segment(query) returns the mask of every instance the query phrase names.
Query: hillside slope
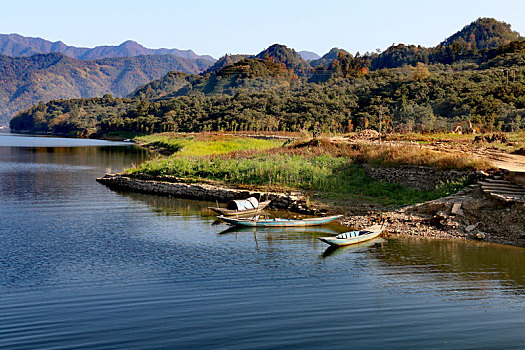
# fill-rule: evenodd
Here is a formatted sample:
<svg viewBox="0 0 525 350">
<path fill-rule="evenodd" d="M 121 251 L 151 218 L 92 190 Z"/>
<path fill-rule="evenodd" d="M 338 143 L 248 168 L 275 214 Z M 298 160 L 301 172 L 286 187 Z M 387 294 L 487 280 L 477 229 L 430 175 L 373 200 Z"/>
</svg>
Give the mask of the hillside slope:
<svg viewBox="0 0 525 350">
<path fill-rule="evenodd" d="M 480 18 L 466 26 L 461 30 L 444 40 L 440 45 L 443 46 L 453 46 L 454 44 L 463 46 L 471 49 L 475 48 L 479 50 L 495 48 L 500 46 L 509 44 L 510 42 L 523 39 L 519 33 L 511 30 L 510 24 L 490 18 Z"/>
<path fill-rule="evenodd" d="M 212 62 L 200 59 L 196 60 L 185 59 L 171 55 L 143 56 L 81 61 L 56 53 L 25 57 L 14 57 L 0 56 L 0 125 L 6 124 L 14 114 L 35 104 L 55 99 L 78 98 L 85 98 L 110 94 L 117 96 L 125 96 L 138 87 L 162 76 L 168 72 L 175 70 L 190 73 L 198 73 L 208 67 Z"/>
<path fill-rule="evenodd" d="M 249 58 L 223 67 L 216 71 L 205 76 L 188 75 L 177 72 L 171 72 L 159 79 L 151 82 L 139 88 L 128 96 L 132 98 L 138 98 L 146 100 L 152 100 L 165 99 L 189 94 L 199 92 L 209 95 L 220 94 L 232 94 L 239 89 L 259 90 L 275 88 L 285 86 L 289 86 L 291 82 L 295 81 L 299 78 L 293 72 L 285 67 L 270 60 L 266 60 L 254 58 Z"/>
</svg>

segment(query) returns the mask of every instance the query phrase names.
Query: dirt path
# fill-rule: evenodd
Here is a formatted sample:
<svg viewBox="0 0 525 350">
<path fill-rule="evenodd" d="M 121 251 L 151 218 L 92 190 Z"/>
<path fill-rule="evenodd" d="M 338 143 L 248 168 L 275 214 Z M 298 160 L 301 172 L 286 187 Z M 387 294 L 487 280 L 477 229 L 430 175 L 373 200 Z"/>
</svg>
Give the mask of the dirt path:
<svg viewBox="0 0 525 350">
<path fill-rule="evenodd" d="M 493 151 L 484 151 L 479 153 L 481 156 L 488 157 L 498 168 L 514 172 L 525 172 L 525 156 L 509 154 L 501 152 Z M 474 154 L 478 154 L 476 151 Z"/>
</svg>

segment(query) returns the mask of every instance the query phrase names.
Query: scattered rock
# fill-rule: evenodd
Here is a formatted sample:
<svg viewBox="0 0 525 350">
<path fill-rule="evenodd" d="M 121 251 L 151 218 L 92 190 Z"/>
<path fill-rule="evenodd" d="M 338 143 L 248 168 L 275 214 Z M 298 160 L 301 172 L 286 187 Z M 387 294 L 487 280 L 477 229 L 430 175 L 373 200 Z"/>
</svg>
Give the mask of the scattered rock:
<svg viewBox="0 0 525 350">
<path fill-rule="evenodd" d="M 512 154 L 522 155 L 525 156 L 525 147 L 523 147 L 513 152 Z"/>
<path fill-rule="evenodd" d="M 492 143 L 496 142 L 501 143 L 508 143 L 509 141 L 506 135 L 501 133 L 495 133 L 491 135 L 493 136 L 485 135 L 479 135 L 474 138 L 473 143 L 478 143 L 483 142 Z"/>
<path fill-rule="evenodd" d="M 403 185 L 407 187 L 419 190 L 432 190 L 442 183 L 450 183 L 459 181 L 467 177 L 472 179 L 476 177 L 472 171 L 461 171 L 441 170 L 424 166 L 406 165 L 391 167 L 372 166 L 364 164 L 365 173 L 376 180 L 391 183 L 395 183 Z"/>
<path fill-rule="evenodd" d="M 480 240 L 484 240 L 486 238 L 486 234 L 483 232 L 478 232 L 473 236 L 477 239 Z"/>
<path fill-rule="evenodd" d="M 471 232 L 476 229 L 479 224 L 479 221 L 478 223 L 469 225 L 465 227 L 464 231 L 467 233 Z"/>
<path fill-rule="evenodd" d="M 362 131 L 348 137 L 349 140 L 354 140 L 352 141 L 361 140 L 373 141 L 379 139 L 380 134 L 378 131 L 371 129 L 367 129 Z"/>
<path fill-rule="evenodd" d="M 453 204 L 451 211 L 452 214 L 456 215 L 460 212 L 461 208 L 461 204 L 462 204 L 461 202 L 457 202 Z"/>
</svg>

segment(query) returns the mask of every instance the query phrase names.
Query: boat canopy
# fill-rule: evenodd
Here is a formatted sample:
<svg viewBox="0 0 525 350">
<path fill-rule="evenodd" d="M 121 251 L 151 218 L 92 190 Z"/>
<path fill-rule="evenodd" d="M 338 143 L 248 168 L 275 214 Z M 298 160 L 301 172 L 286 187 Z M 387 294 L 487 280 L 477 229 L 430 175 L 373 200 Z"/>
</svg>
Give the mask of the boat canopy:
<svg viewBox="0 0 525 350">
<path fill-rule="evenodd" d="M 254 197 L 249 197 L 249 198 L 242 200 L 232 200 L 227 203 L 227 209 L 232 210 L 239 210 L 237 211 L 256 209 L 260 206 L 258 200 Z"/>
</svg>

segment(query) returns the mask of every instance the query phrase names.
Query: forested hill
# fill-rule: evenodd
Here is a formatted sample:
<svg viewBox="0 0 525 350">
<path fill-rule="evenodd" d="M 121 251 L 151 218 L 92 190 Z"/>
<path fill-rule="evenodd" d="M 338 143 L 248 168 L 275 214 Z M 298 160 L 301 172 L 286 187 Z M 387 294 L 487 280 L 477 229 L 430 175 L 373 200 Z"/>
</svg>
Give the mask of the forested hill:
<svg viewBox="0 0 525 350">
<path fill-rule="evenodd" d="M 268 89 L 276 89 L 280 87 L 290 86 L 292 82 L 298 81 L 298 77 L 292 69 L 288 69 L 285 65 L 277 63 L 271 60 L 266 60 L 254 58 L 249 58 L 224 67 L 212 73 L 209 73 L 204 76 L 188 75 L 177 72 L 170 72 L 165 76 L 146 85 L 137 89 L 130 97 L 146 100 L 151 100 L 164 99 L 191 94 L 202 93 L 209 95 L 226 94 L 233 94 L 240 89 L 247 89 L 257 91 Z"/>
<path fill-rule="evenodd" d="M 261 52 L 255 56 L 255 58 L 272 60 L 273 62 L 282 64 L 288 68 L 293 70 L 297 74 L 302 76 L 307 75 L 311 67 L 294 49 L 289 48 L 284 45 L 274 44 Z"/>
<path fill-rule="evenodd" d="M 140 88 L 132 95 L 135 99 L 112 99 L 110 95 L 103 99 L 56 101 L 35 106 L 19 114 L 11 123 L 13 130 L 29 130 L 33 132 L 77 134 L 85 135 L 94 130 L 99 134 L 115 131 L 150 132 L 163 131 L 234 130 L 307 130 L 315 127 L 323 130 L 343 132 L 378 126 L 379 108 L 385 108 L 385 128 L 403 131 L 446 131 L 461 121 L 470 120 L 481 130 L 525 130 L 525 43 L 519 35 L 515 41 L 495 40 L 503 37 L 510 25 L 495 25 L 483 39 L 486 43 L 500 42 L 498 47 L 480 49 L 458 42 L 429 48 L 413 45 L 395 45 L 380 53 L 351 54 L 341 49 L 333 49 L 313 68 L 293 50 L 283 45 L 273 45 L 259 54 L 248 58 L 225 56 L 215 70 L 198 75 L 173 72 Z M 463 33 L 479 33 L 473 29 L 487 27 L 486 19 L 478 19 Z"/>
<path fill-rule="evenodd" d="M 442 46 L 450 46 L 459 45 L 471 49 L 475 49 L 479 50 L 495 48 L 503 45 L 507 45 L 513 41 L 523 40 L 523 37 L 517 32 L 511 30 L 511 26 L 504 22 L 498 21 L 492 18 L 480 18 L 466 26 L 461 30 L 448 38 L 439 45 Z"/>
<path fill-rule="evenodd" d="M 244 59 L 249 58 L 252 56 L 250 55 L 244 55 L 240 54 L 234 55 L 228 54 L 221 57 L 211 66 L 207 69 L 205 73 L 212 73 L 222 68 L 227 66 L 232 65 Z"/>
<path fill-rule="evenodd" d="M 54 99 L 75 98 L 101 96 L 108 93 L 117 96 L 125 96 L 133 91 L 139 86 L 161 77 L 170 71 L 176 70 L 188 73 L 198 73 L 207 68 L 213 62 L 201 59 L 186 59 L 170 55 L 144 56 L 116 58 L 84 61 L 75 59 L 56 53 L 23 57 L 14 57 L 0 56 L 0 125 L 7 123 L 11 117 L 19 111 L 27 108 L 41 101 L 45 102 Z"/>
<path fill-rule="evenodd" d="M 57 52 L 76 59 L 89 60 L 106 58 L 127 57 L 131 57 L 145 55 L 166 55 L 168 54 L 188 59 L 204 59 L 210 61 L 216 61 L 213 57 L 206 55 L 199 56 L 191 50 L 167 49 L 149 49 L 131 40 L 126 41 L 117 46 L 99 46 L 92 48 L 69 46 L 60 41 L 54 42 L 39 38 L 26 37 L 16 34 L 0 34 L 0 55 L 10 56 L 14 57 L 29 56 L 36 54 L 44 54 Z"/>
</svg>

